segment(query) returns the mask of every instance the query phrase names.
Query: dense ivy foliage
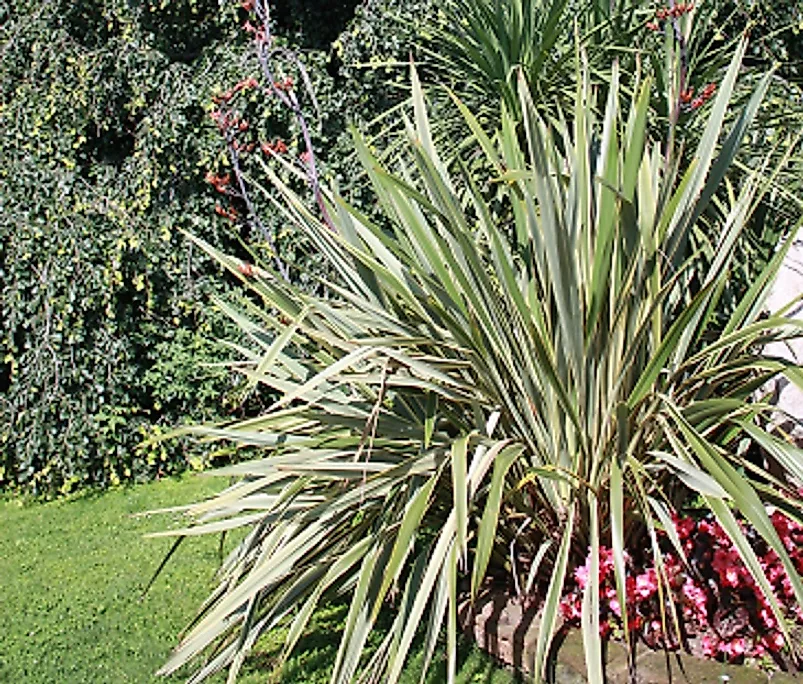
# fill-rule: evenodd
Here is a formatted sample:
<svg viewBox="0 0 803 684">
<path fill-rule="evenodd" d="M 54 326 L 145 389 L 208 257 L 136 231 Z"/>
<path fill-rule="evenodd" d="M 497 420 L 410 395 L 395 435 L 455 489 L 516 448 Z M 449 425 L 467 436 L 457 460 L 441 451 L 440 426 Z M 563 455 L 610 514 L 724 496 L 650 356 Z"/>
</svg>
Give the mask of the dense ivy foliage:
<svg viewBox="0 0 803 684">
<path fill-rule="evenodd" d="M 214 34 L 223 37 L 224 19 L 216 3 L 180 2 L 171 15 L 158 7 L 136 13 L 125 3 L 62 2 L 39 5 L 16 4 L 3 24 L 1 194 L 3 353 L 0 483 L 20 483 L 41 491 L 88 482 L 106 484 L 183 467 L 185 456 L 181 444 L 137 454 L 134 448 L 144 435 L 183 416 L 197 419 L 217 410 L 229 381 L 223 372 L 200 372 L 189 361 L 207 351 L 212 323 L 196 306 L 207 286 L 178 229 L 194 226 L 230 244 L 207 215 L 197 178 L 205 156 L 213 154 L 215 140 L 204 132 L 202 103 L 211 78 L 198 79 L 199 70 L 210 70 Z"/>
<path fill-rule="evenodd" d="M 208 306 L 212 268 L 190 246 L 180 231 L 189 230 L 244 256 L 261 248 L 261 237 L 240 220 L 231 222 L 213 212 L 220 198 L 204 179 L 208 172 L 226 172 L 228 160 L 217 129 L 209 118 L 215 97 L 241 79 L 255 75 L 248 36 L 241 30 L 246 14 L 238 4 L 204 0 L 163 0 L 154 4 L 61 0 L 42 4 L 15 2 L 0 9 L 0 200 L 0 356 L 0 487 L 21 486 L 44 493 L 90 484 L 104 485 L 180 470 L 200 455 L 180 441 L 142 448 L 143 439 L 184 421 L 196 421 L 243 409 L 243 398 L 226 370 L 202 364 L 226 356 L 214 341 L 227 323 Z M 343 154 L 349 120 L 368 120 L 394 94 L 381 79 L 362 79 L 373 53 L 388 52 L 397 62 L 406 40 L 392 12 L 405 2 L 362 9 L 346 30 L 355 2 L 349 0 L 324 9 L 310 2 L 279 2 L 276 26 L 299 45 L 319 103 L 314 139 L 330 181 L 353 185 L 352 159 Z M 284 137 L 294 151 L 290 121 L 256 90 L 244 105 L 264 138 Z M 267 225 L 277 236 L 282 258 L 306 271 L 315 259 L 296 236 L 282 231 L 278 217 Z"/>
</svg>

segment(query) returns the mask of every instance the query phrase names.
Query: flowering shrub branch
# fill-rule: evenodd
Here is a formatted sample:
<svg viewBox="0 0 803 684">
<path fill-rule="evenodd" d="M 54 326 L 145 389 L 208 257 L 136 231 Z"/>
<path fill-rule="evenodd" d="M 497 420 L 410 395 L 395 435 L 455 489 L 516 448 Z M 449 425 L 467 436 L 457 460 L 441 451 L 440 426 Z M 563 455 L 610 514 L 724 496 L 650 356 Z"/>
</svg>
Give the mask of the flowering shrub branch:
<svg viewBox="0 0 803 684">
<path fill-rule="evenodd" d="M 689 49 L 687 35 L 682 24 L 683 17 L 688 17 L 689 22 L 693 21 L 694 3 L 679 2 L 669 0 L 669 4 L 656 9 L 654 15 L 645 25 L 648 30 L 657 33 L 672 32 L 677 51 L 677 88 L 668 95 L 669 134 L 667 140 L 666 154 L 667 162 L 671 156 L 677 125 L 682 112 L 691 112 L 698 109 L 716 93 L 716 86 L 712 83 L 706 84 L 696 96 L 695 89 L 689 85 Z M 685 29 L 690 29 L 688 23 Z"/>
<path fill-rule="evenodd" d="M 321 187 L 308 121 L 298 99 L 293 80 L 287 77 L 278 80 L 271 64 L 278 56 L 288 62 L 301 76 L 306 90 L 311 98 L 313 106 L 317 111 L 317 105 L 308 75 L 304 66 L 293 51 L 280 47 L 275 47 L 271 32 L 269 4 L 267 0 L 246 0 L 243 4 L 244 8 L 253 7 L 260 24 L 259 28 L 254 27 L 252 32 L 254 37 L 257 56 L 264 76 L 272 93 L 292 114 L 300 130 L 305 149 L 301 156 L 301 160 L 305 168 L 309 183 L 325 224 L 334 231 L 334 226 L 325 204 Z"/>
<path fill-rule="evenodd" d="M 224 175 L 208 174 L 207 179 L 218 192 L 240 199 L 244 203 L 248 222 L 262 234 L 273 254 L 277 270 L 284 280 L 289 280 L 289 270 L 279 257 L 273 237 L 260 218 L 251 198 L 242 168 L 243 157 L 258 148 L 268 157 L 287 154 L 289 146 L 279 137 L 270 142 L 255 139 L 249 123 L 231 105 L 240 94 L 251 89 L 263 90 L 289 112 L 300 133 L 302 145 L 299 161 L 325 225 L 331 230 L 335 229 L 324 199 L 312 138 L 310 125 L 293 78 L 282 73 L 288 69 L 297 72 L 316 112 L 318 107 L 307 71 L 296 53 L 284 47 L 277 46 L 271 28 L 271 17 L 268 0 L 243 0 L 241 6 L 251 17 L 243 23 L 243 29 L 251 36 L 261 73 L 263 85 L 254 77 L 246 78 L 214 99 L 215 109 L 210 113 L 225 140 L 232 173 Z M 218 214 L 234 222 L 240 217 L 234 208 L 227 209 L 218 204 L 215 209 Z M 249 134 L 250 141 L 243 140 Z"/>
<path fill-rule="evenodd" d="M 262 234 L 272 252 L 277 269 L 283 279 L 288 280 L 290 271 L 280 258 L 270 231 L 263 224 L 249 194 L 240 162 L 242 154 L 252 152 L 256 144 L 241 142 L 241 135 L 249 130 L 250 124 L 231 107 L 232 102 L 238 94 L 249 89 L 259 87 L 255 78 L 249 78 L 238 83 L 231 89 L 214 99 L 217 108 L 212 111 L 211 115 L 225 141 L 237 189 L 233 190 L 231 174 L 219 175 L 209 172 L 205 178 L 217 191 L 223 194 L 241 199 L 245 204 L 248 222 Z M 215 210 L 217 214 L 232 221 L 237 221 L 240 214 L 232 207 L 228 209 L 217 203 Z"/>
</svg>

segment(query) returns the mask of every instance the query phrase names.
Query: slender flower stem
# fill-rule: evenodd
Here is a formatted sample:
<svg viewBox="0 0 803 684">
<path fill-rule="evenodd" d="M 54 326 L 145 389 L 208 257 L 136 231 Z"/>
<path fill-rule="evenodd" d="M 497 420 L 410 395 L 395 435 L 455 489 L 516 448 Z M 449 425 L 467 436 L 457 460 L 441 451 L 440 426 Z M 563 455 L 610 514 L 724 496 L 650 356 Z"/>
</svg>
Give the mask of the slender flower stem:
<svg viewBox="0 0 803 684">
<path fill-rule="evenodd" d="M 293 115 L 300 130 L 305 149 L 303 161 L 310 186 L 324 222 L 330 230 L 337 231 L 325 203 L 316 158 L 313 147 L 309 125 L 306 117 L 293 88 L 282 87 L 276 77 L 271 63 L 277 55 L 287 60 L 301 75 L 310 92 L 309 81 L 305 68 L 295 53 L 284 48 L 273 48 L 273 34 L 271 33 L 269 4 L 267 0 L 255 0 L 254 9 L 261 25 L 261 29 L 255 32 L 256 53 L 262 71 L 271 92 Z"/>
<path fill-rule="evenodd" d="M 246 204 L 248 219 L 252 226 L 256 227 L 265 239 L 274 256 L 274 262 L 279 273 L 284 281 L 289 282 L 289 270 L 286 264 L 281 260 L 274 240 L 270 232 L 262 222 L 255 208 L 248 192 L 239 161 L 239 152 L 235 144 L 234 135 L 231 131 L 226 131 L 226 140 L 234 175 L 237 180 L 241 197 Z"/>
</svg>

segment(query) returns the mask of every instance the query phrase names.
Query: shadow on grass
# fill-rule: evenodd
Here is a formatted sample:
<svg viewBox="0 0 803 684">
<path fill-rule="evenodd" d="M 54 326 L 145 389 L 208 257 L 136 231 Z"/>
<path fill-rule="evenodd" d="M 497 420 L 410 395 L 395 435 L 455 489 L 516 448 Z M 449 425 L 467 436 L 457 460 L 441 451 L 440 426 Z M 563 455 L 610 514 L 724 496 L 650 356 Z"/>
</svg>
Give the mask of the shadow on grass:
<svg viewBox="0 0 803 684">
<path fill-rule="evenodd" d="M 280 671 L 278 664 L 286 632 L 282 630 L 276 630 L 266 635 L 258 642 L 254 651 L 244 666 L 242 680 L 246 684 L 266 681 L 277 684 L 313 684 L 319 682 L 328 682 L 332 667 L 338 651 L 340 637 L 348 611 L 348 604 L 325 605 L 312 619 L 311 627 L 298 644 L 291 657 Z"/>
<path fill-rule="evenodd" d="M 273 684 L 322 684 L 329 681 L 332 666 L 336 658 L 342 633 L 348 610 L 346 602 L 326 605 L 313 619 L 310 628 L 282 669 L 277 668 L 284 636 L 284 632 L 275 632 L 264 637 L 257 645 L 255 652 L 248 660 L 241 679 L 243 684 L 253 684 L 267 681 Z M 458 644 L 458 684 L 512 684 L 521 680 L 499 666 L 469 639 L 461 637 Z M 423 635 L 414 642 L 409 662 L 401 678 L 402 684 L 411 684 L 420 682 L 424 656 Z M 427 675 L 424 681 L 428 684 L 440 684 L 446 680 L 446 645 L 440 640 L 437 646 Z M 389 611 L 380 616 L 377 627 L 370 635 L 366 653 L 372 653 L 387 632 L 392 620 L 392 616 Z"/>
</svg>

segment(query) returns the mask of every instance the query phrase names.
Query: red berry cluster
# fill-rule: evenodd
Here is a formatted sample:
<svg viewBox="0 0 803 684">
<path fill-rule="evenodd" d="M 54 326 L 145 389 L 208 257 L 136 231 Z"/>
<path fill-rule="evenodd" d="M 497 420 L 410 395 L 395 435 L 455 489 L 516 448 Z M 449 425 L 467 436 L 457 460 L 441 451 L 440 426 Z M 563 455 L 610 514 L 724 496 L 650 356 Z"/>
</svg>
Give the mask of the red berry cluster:
<svg viewBox="0 0 803 684">
<path fill-rule="evenodd" d="M 235 112 L 225 112 L 219 109 L 215 109 L 210 112 L 210 116 L 214 122 L 218 125 L 219 130 L 223 133 L 234 132 L 232 133 L 243 132 L 248 129 L 249 125 L 247 121 L 241 120 Z"/>
<path fill-rule="evenodd" d="M 215 212 L 220 216 L 228 219 L 235 222 L 238 218 L 238 213 L 234 207 L 226 208 L 219 203 L 215 205 Z"/>
<path fill-rule="evenodd" d="M 722 527 L 710 518 L 699 519 L 675 517 L 674 524 L 686 557 L 679 560 L 664 533 L 662 560 L 669 591 L 664 593 L 664 600 L 673 602 L 680 621 L 682 634 L 676 634 L 669 617 L 664 630 L 658 585 L 658 570 L 652 562 L 637 564 L 628 556 L 625 592 L 627 597 L 629 627 L 648 647 L 675 650 L 688 645 L 690 638 L 697 637 L 701 654 L 712 658 L 734 662 L 749 658 L 774 658 L 783 649 L 785 642 L 774 613 Z M 777 555 L 744 523 L 742 527 L 757 554 L 761 565 L 787 618 L 803 624 L 803 608 L 797 605 L 791 583 Z M 612 550 L 602 546 L 600 553 L 600 630 L 602 638 L 622 634 L 622 610 L 617 597 Z M 773 525 L 799 572 L 803 575 L 803 526 L 777 511 L 771 517 Z M 570 624 L 579 624 L 583 592 L 588 582 L 590 559 L 575 569 L 570 585 L 561 602 L 561 614 Z M 671 615 L 668 603 L 664 607 L 667 616 Z"/>
<path fill-rule="evenodd" d="M 243 29 L 245 32 L 253 35 L 255 40 L 260 43 L 265 42 L 266 38 L 264 28 L 253 25 L 250 21 L 246 21 L 243 25 Z"/>
<path fill-rule="evenodd" d="M 219 109 L 215 109 L 210 114 L 211 118 L 215 121 L 221 133 L 229 140 L 233 149 L 239 152 L 251 152 L 256 148 L 256 143 L 243 143 L 236 139 L 236 136 L 249 130 L 250 126 L 248 121 L 240 118 L 235 112 L 225 112 Z"/>
<path fill-rule="evenodd" d="M 288 152 L 288 148 L 285 142 L 281 139 L 277 139 L 272 142 L 262 142 L 260 145 L 262 151 L 265 155 L 280 154 L 285 154 Z"/>
<path fill-rule="evenodd" d="M 236 95 L 242 91 L 258 87 L 258 81 L 252 77 L 243 80 L 239 82 L 232 88 L 219 95 L 212 97 L 214 104 L 229 103 Z"/>
<path fill-rule="evenodd" d="M 259 131 L 254 129 L 236 110 L 247 111 L 247 107 L 239 107 L 235 100 L 238 94 L 250 88 L 260 88 L 256 78 L 248 78 L 213 98 L 214 107 L 210 114 L 224 138 L 231 158 L 232 172 L 238 182 L 239 192 L 229 189 L 229 181 L 211 173 L 206 178 L 218 192 L 241 198 L 248 208 L 249 221 L 252 217 L 246 186 L 241 174 L 241 163 L 258 147 L 265 155 L 274 156 L 288 153 L 288 146 L 281 138 L 270 141 L 260 140 Z M 302 131 L 304 145 L 308 148 L 312 145 L 293 79 L 283 75 L 285 62 L 289 62 L 291 67 L 301 68 L 299 60 L 290 51 L 282 51 L 281 65 L 276 68 L 271 64 L 277 51 L 272 50 L 268 4 L 254 0 L 239 0 L 240 7 L 249 14 L 243 25 L 245 32 L 251 35 L 256 47 L 264 79 L 263 92 L 274 95 L 277 102 L 292 114 Z M 322 198 L 317 172 L 311 151 L 301 152 L 299 160 L 307 173 L 309 182 L 328 225 L 333 229 Z M 219 204 L 214 208 L 217 214 L 233 221 L 239 217 L 235 208 L 226 209 Z"/>
<path fill-rule="evenodd" d="M 243 275 L 247 277 L 253 277 L 255 274 L 255 270 L 254 266 L 247 262 L 241 262 L 238 266 L 238 271 Z"/>
<path fill-rule="evenodd" d="M 294 85 L 293 79 L 289 77 L 285 77 L 285 78 L 279 81 L 274 81 L 273 85 L 276 90 L 287 92 L 293 89 Z"/>
<path fill-rule="evenodd" d="M 681 2 L 667 8 L 660 8 L 657 10 L 655 15 L 657 20 L 665 20 L 671 18 L 678 18 L 683 15 L 690 12 L 694 9 L 694 3 L 685 3 Z"/>
</svg>

